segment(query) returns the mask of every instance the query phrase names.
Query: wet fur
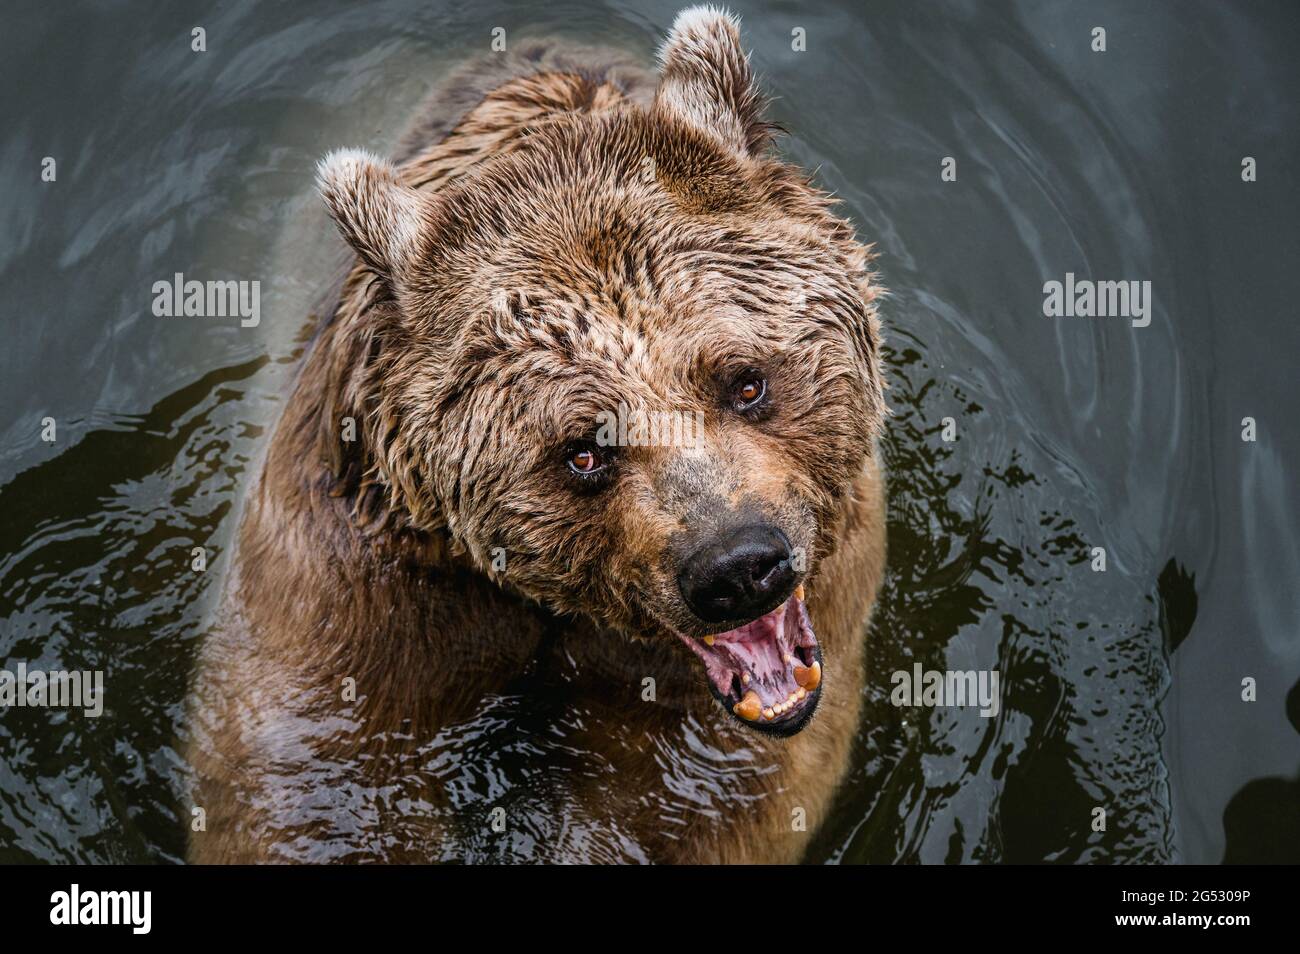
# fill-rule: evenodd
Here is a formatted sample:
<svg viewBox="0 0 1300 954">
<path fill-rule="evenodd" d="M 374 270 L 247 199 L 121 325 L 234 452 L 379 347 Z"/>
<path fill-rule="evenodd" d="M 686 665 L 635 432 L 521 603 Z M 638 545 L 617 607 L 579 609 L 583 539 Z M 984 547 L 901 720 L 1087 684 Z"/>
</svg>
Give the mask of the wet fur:
<svg viewBox="0 0 1300 954">
<path fill-rule="evenodd" d="M 567 731 L 563 795 L 539 788 L 532 805 L 561 816 L 531 854 L 535 859 L 753 862 L 798 860 L 826 814 L 855 740 L 863 685 L 862 644 L 884 563 L 884 486 L 873 448 L 885 415 L 868 253 L 803 174 L 772 157 L 762 106 L 730 22 L 696 11 L 679 20 L 656 77 L 621 55 L 533 43 L 459 72 L 437 90 L 397 152 L 398 167 L 350 153 L 322 174 L 325 200 L 359 256 L 311 347 L 245 507 L 223 608 L 204 652 L 192 704 L 190 758 L 207 827 L 190 838 L 194 862 L 459 860 L 510 856 L 510 835 L 467 829 L 428 760 L 442 737 L 501 697 L 544 678 L 546 712 L 580 712 Z M 674 591 L 673 563 L 699 534 L 749 515 L 778 521 L 809 554 L 808 601 L 827 667 L 820 709 L 809 727 L 789 740 L 759 737 L 717 707 L 698 662 L 670 631 L 702 632 Z M 658 448 L 628 454 L 613 489 L 575 494 L 553 456 L 575 430 L 621 400 L 653 408 L 705 407 L 710 453 L 691 460 Z M 782 400 L 769 420 L 736 423 L 707 401 L 710 381 L 761 355 Z M 709 804 L 678 809 L 681 786 L 706 794 Z M 355 419 L 359 440 L 341 441 L 340 421 Z M 700 749 L 735 760 L 725 774 Z M 655 702 L 641 700 L 644 677 L 655 678 Z M 344 679 L 355 679 L 358 701 L 343 701 Z M 495 546 L 508 554 L 503 574 L 491 565 Z"/>
</svg>

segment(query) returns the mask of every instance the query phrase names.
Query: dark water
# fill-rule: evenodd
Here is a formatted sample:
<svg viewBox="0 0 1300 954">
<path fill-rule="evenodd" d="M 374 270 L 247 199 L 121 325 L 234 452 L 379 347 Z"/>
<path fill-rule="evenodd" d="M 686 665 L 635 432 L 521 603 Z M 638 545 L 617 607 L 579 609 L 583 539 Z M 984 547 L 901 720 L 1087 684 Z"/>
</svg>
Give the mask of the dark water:
<svg viewBox="0 0 1300 954">
<path fill-rule="evenodd" d="M 869 647 L 872 681 L 853 779 L 812 857 L 838 861 L 1300 861 L 1300 523 L 1297 519 L 1297 198 L 1300 9 L 1286 3 L 906 3 L 736 3 L 755 62 L 791 135 L 782 147 L 838 194 L 866 240 L 878 242 L 890 352 L 890 572 Z M 555 33 L 650 54 L 680 4 L 419 2 L 361 4 L 8 4 L 0 40 L 0 222 L 0 643 L 0 667 L 104 670 L 108 697 L 101 719 L 55 708 L 0 712 L 0 861 L 170 861 L 182 859 L 188 820 L 181 744 L 186 683 L 227 556 L 238 502 L 291 370 L 296 338 L 340 248 L 310 191 L 314 160 L 339 144 L 389 148 L 431 80 L 488 44 L 497 25 L 511 37 Z M 997 719 L 966 709 L 897 709 L 889 703 L 890 674 L 919 662 L 932 669 L 999 669 L 1005 694 Z M 173 276 L 261 281 L 261 323 L 154 317 L 151 286 Z M 1044 317 L 1043 282 L 1078 277 L 1152 282 L 1152 321 Z M 207 572 L 190 570 L 192 547 L 209 548 Z M 1241 181 L 1242 157 L 1257 159 L 1257 182 Z M 205 27 L 207 52 L 191 51 L 192 27 Z M 940 181 L 945 156 L 957 159 L 957 181 Z M 56 181 L 41 182 L 44 156 L 57 159 Z M 1242 441 L 1242 418 L 1257 420 L 1258 440 Z M 1107 29 L 1106 52 L 1090 49 L 1095 26 Z M 447 743 L 476 753 L 472 729 Z M 791 50 L 793 28 L 806 29 L 807 52 Z M 1093 547 L 1106 548 L 1106 572 L 1093 571 Z M 1241 699 L 1246 677 L 1257 681 L 1256 702 Z M 58 425 L 53 444 L 41 440 L 45 417 Z"/>
</svg>

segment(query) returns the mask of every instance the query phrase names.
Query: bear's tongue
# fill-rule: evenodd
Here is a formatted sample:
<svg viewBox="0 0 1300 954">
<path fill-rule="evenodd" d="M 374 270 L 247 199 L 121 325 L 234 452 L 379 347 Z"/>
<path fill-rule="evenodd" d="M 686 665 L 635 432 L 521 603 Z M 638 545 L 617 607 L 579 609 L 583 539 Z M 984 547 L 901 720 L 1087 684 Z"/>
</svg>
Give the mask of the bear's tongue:
<svg viewBox="0 0 1300 954">
<path fill-rule="evenodd" d="M 760 727 L 788 725 L 798 722 L 814 708 L 821 680 L 816 640 L 803 599 L 802 584 L 788 601 L 764 616 L 734 630 L 700 639 L 682 637 L 703 662 L 714 693 L 728 710 L 742 720 Z"/>
</svg>

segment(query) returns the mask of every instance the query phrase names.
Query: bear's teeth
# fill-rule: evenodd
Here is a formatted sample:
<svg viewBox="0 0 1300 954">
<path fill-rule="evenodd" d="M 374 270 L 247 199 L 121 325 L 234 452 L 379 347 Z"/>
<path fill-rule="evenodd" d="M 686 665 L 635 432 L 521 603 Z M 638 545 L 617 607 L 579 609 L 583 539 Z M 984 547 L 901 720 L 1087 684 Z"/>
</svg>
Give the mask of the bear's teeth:
<svg viewBox="0 0 1300 954">
<path fill-rule="evenodd" d="M 761 703 L 758 695 L 754 690 L 750 690 L 741 701 L 733 706 L 733 712 L 740 717 L 748 721 L 755 721 L 759 716 L 761 708 Z"/>
<path fill-rule="evenodd" d="M 793 672 L 794 677 L 799 686 L 810 692 L 816 689 L 820 683 L 821 673 L 820 663 L 814 660 L 811 667 L 805 667 L 801 665 L 795 665 Z"/>
<path fill-rule="evenodd" d="M 800 583 L 794 592 L 795 598 L 802 602 L 804 601 L 805 593 L 804 584 Z"/>
</svg>

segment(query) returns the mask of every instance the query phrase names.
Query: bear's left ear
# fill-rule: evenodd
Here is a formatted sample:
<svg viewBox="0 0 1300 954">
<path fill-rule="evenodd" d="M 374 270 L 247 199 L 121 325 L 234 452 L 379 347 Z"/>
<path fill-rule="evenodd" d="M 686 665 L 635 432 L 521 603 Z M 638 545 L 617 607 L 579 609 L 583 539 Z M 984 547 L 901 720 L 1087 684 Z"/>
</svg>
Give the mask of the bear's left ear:
<svg viewBox="0 0 1300 954">
<path fill-rule="evenodd" d="M 428 198 L 402 182 L 396 168 L 389 162 L 363 150 L 346 149 L 331 152 L 320 161 L 317 168 L 318 189 L 343 237 L 369 267 L 393 286 L 399 285 L 415 263 L 420 251 L 422 234 L 428 223 Z"/>
<path fill-rule="evenodd" d="M 725 10 L 710 6 L 695 6 L 679 13 L 659 54 L 661 81 L 654 100 L 654 109 L 662 114 L 673 117 L 720 141 L 727 148 L 741 155 L 753 155 L 762 150 L 770 138 L 771 127 L 761 119 L 765 100 L 756 88 L 748 60 L 741 46 L 738 19 Z"/>
</svg>

